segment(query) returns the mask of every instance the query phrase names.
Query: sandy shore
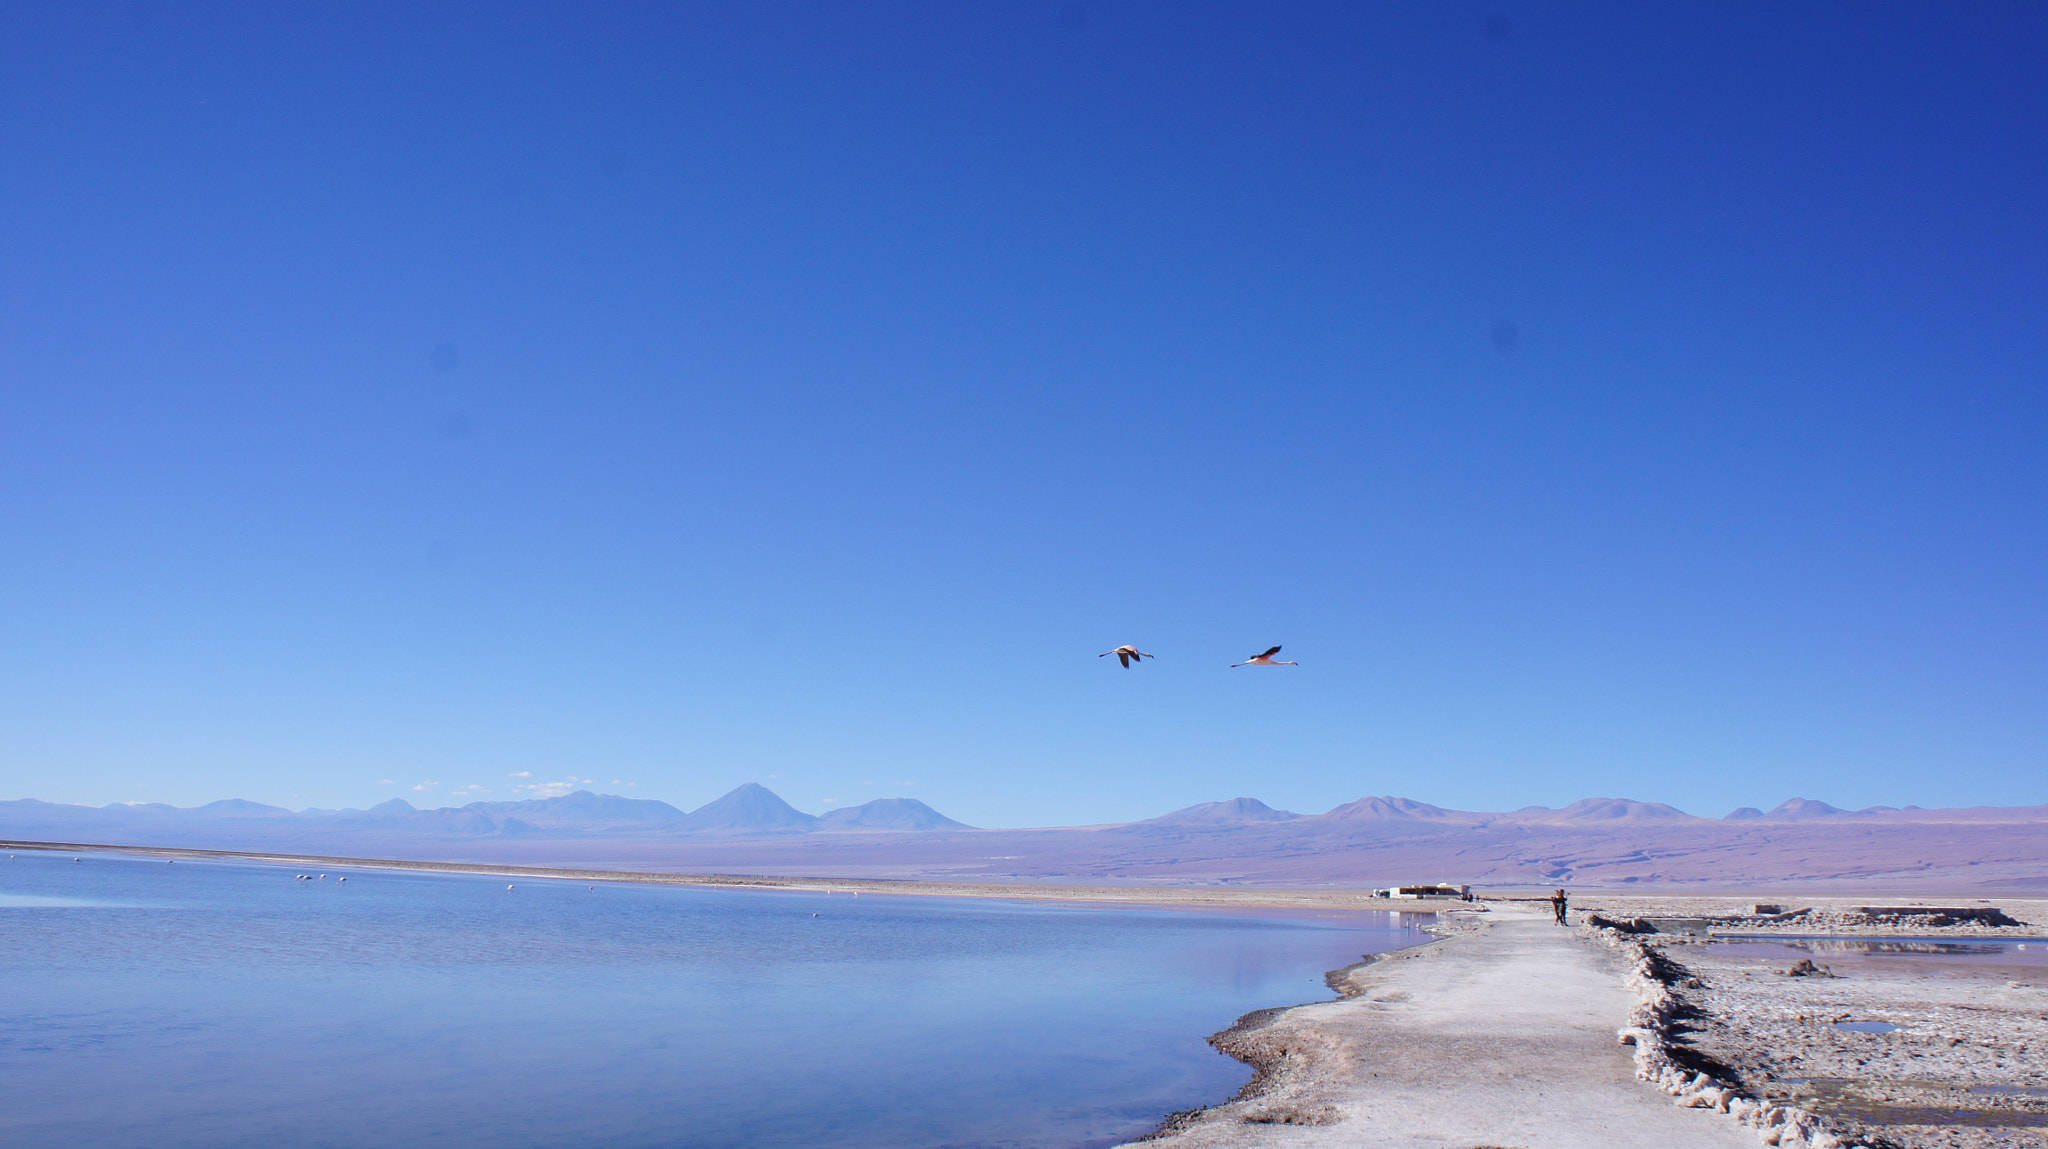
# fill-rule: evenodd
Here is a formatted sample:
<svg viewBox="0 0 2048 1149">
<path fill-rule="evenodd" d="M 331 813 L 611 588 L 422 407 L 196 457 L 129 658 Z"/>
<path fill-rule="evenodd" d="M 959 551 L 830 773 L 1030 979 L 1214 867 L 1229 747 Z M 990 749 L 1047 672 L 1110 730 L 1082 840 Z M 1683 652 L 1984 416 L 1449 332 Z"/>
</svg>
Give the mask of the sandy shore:
<svg viewBox="0 0 2048 1149">
<path fill-rule="evenodd" d="M 1555 926 L 1535 903 L 1491 902 L 1485 915 L 1453 913 L 1445 942 L 1355 967 L 1336 983 L 1346 999 L 1255 1015 L 1214 1041 L 1260 1068 L 1260 1078 L 1232 1103 L 1181 1117 L 1152 1143 L 1169 1147 L 1450 1145 L 1468 1147 L 1770 1145 L 1828 1147 L 2048 1147 L 2048 945 L 2035 962 L 2020 951 L 1936 964 L 1909 951 L 1866 953 L 1868 940 L 1790 951 L 1787 925 L 1755 943 L 1707 945 L 1704 938 Z M 1608 896 L 1577 902 L 1620 918 L 1753 915 L 1753 900 Z M 1841 929 L 1874 941 L 1909 934 L 1966 943 L 2044 936 L 2040 927 L 1971 924 L 1907 930 L 1864 924 Z M 1857 898 L 1798 902 L 1805 926 L 1859 918 Z M 2029 924 L 2048 922 L 2048 902 L 2001 901 L 1997 908 Z M 1862 1020 L 1900 1026 L 1895 1032 L 1867 1033 L 1834 1024 Z M 1804 957 L 1834 976 L 1786 975 Z"/>
<path fill-rule="evenodd" d="M 1441 943 L 1400 952 L 1351 970 L 1341 985 L 1347 999 L 1287 1009 L 1266 1024 L 1223 1035 L 1217 1044 L 1261 1067 L 1262 1078 L 1244 1098 L 1192 1116 L 1150 1144 L 1168 1149 L 1250 1146 L 1436 1146 L 1571 1149 L 1602 1145 L 1657 1146 L 1667 1149 L 1732 1149 L 1755 1140 L 1705 1111 L 1681 1109 L 1635 1080 L 1631 1052 L 1615 1040 L 1635 1003 L 1622 957 L 1551 923 L 1549 912 L 1525 904 L 1493 903 L 1488 913 L 1454 915 L 1451 936 Z"/>
</svg>

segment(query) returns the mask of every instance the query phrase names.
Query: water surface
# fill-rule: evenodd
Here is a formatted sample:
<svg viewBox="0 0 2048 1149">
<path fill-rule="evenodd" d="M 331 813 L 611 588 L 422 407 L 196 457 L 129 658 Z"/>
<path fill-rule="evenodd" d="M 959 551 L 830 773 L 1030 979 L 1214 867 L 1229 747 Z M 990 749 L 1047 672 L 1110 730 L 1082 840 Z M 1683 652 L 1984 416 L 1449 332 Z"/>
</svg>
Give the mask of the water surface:
<svg viewBox="0 0 2048 1149">
<path fill-rule="evenodd" d="M 851 1149 L 1068 1149 L 1112 1144 L 1146 1131 L 1168 1111 L 1225 1100 L 1250 1074 L 1202 1040 L 1250 1009 L 1328 998 L 1323 971 L 1422 940 L 1417 914 L 1216 911 L 551 881 L 353 869 L 299 882 L 290 867 L 21 852 L 0 863 L 0 1035 L 0 1145 L 103 1149 L 460 1147 L 847 1147 Z"/>
<path fill-rule="evenodd" d="M 1952 962 L 2022 966 L 2048 966 L 2048 939 L 2028 938 L 1885 937 L 1804 935 L 1726 935 L 1715 935 L 1709 944 L 1717 949 L 1734 955 L 1775 958 L 1825 957 L 1832 959 L 1882 958 L 1941 959 Z"/>
</svg>

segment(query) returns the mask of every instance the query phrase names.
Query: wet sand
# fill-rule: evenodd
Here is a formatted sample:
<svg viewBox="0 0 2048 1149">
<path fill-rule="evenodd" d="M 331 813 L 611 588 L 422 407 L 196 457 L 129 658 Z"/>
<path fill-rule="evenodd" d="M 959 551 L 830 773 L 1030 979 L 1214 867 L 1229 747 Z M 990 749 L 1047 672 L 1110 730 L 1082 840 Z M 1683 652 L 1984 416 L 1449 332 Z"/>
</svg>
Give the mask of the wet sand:
<svg viewBox="0 0 2048 1149">
<path fill-rule="evenodd" d="M 1548 909 L 1494 902 L 1487 913 L 1455 913 L 1446 940 L 1351 969 L 1339 982 L 1346 999 L 1288 1009 L 1268 1022 L 1222 1036 L 1218 1044 L 1262 1068 L 1247 1097 L 1186 1118 L 1151 1144 L 1172 1149 L 1248 1146 L 1496 1146 L 1523 1149 L 1576 1149 L 1598 1145 L 1658 1146 L 1667 1149 L 1726 1149 L 1754 1144 L 1754 1138 L 1705 1111 L 1678 1108 L 1636 1080 L 1630 1050 L 1615 1040 L 1636 1001 L 1622 957 L 1552 923 Z"/>
</svg>

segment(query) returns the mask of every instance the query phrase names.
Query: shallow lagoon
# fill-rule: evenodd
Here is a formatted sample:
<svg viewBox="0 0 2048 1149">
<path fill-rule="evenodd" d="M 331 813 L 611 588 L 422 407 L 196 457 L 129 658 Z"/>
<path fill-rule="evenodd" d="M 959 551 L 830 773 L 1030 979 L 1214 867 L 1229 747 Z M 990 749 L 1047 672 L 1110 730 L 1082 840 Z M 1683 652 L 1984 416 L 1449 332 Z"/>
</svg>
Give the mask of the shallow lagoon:
<svg viewBox="0 0 2048 1149">
<path fill-rule="evenodd" d="M 1139 1136 L 1170 1111 L 1227 1099 L 1250 1074 L 1203 1040 L 1250 1009 L 1328 998 L 1323 971 L 1424 940 L 1415 915 L 1213 911 L 569 882 L 350 869 L 307 882 L 278 866 L 24 852 L 0 866 L 0 1073 L 9 1084 L 0 1143 L 99 1149 L 214 1147 L 611 1146 L 1072 1149 Z"/>
<path fill-rule="evenodd" d="M 2048 966 L 2048 938 L 1911 937 L 1739 934 L 1719 934 L 1709 944 L 1724 952 L 1744 956 L 1773 958 L 1882 959 L 1910 959 L 1948 964 L 2015 966 Z"/>
</svg>

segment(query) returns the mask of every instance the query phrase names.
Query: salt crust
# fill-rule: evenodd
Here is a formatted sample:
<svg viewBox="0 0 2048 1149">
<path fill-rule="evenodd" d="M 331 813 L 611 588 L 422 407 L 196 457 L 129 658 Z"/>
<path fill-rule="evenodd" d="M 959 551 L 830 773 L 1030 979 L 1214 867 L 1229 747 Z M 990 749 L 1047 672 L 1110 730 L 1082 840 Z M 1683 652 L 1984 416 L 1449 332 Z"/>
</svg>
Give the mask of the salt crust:
<svg viewBox="0 0 2048 1149">
<path fill-rule="evenodd" d="M 1711 1109 L 1755 1130 L 1762 1145 L 1819 1149 L 1879 1149 L 1882 1143 L 1862 1140 L 1856 1131 L 1795 1106 L 1774 1105 L 1743 1095 L 1737 1087 L 1701 1071 L 1689 1071 L 1673 1058 L 1672 1024 L 1684 1001 L 1671 985 L 1670 968 L 1650 946 L 1610 926 L 1587 930 L 1605 944 L 1622 952 L 1629 965 L 1625 983 L 1640 996 L 1629 1017 L 1629 1025 L 1617 1031 L 1618 1041 L 1633 1046 L 1637 1077 L 1673 1096 L 1681 1107 Z"/>
</svg>

